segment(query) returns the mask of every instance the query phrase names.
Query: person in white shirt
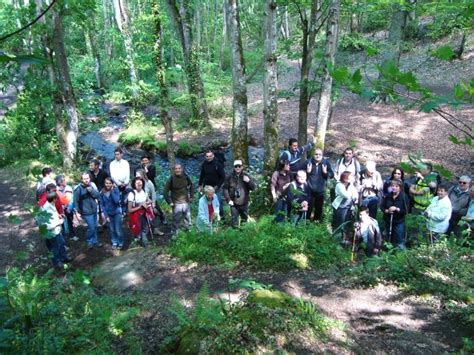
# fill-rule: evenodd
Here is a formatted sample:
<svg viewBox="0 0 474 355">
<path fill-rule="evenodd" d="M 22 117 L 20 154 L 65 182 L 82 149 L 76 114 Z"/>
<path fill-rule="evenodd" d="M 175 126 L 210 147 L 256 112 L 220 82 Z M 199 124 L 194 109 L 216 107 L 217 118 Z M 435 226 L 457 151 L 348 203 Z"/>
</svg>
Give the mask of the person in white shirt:
<svg viewBox="0 0 474 355">
<path fill-rule="evenodd" d="M 437 196 L 434 197 L 424 213 L 427 218 L 427 228 L 430 234 L 431 242 L 435 237 L 435 239 L 441 235 L 446 233 L 448 229 L 452 211 L 452 207 L 451 202 L 448 196 L 448 186 L 444 184 L 439 184 L 437 192 Z"/>
<path fill-rule="evenodd" d="M 383 182 L 382 178 L 380 174 L 376 169 L 376 163 L 373 161 L 367 161 L 365 169 L 361 176 L 360 181 L 358 188 L 359 190 L 360 196 L 359 200 L 362 206 L 368 206 L 369 214 L 371 218 L 376 218 L 377 210 L 380 201 L 380 197 L 382 193 L 383 187 Z"/>
<path fill-rule="evenodd" d="M 117 147 L 114 151 L 114 159 L 109 165 L 109 174 L 115 184 L 119 189 L 121 196 L 121 203 L 122 211 L 126 212 L 126 198 L 127 194 L 130 190 L 129 186 L 130 178 L 130 167 L 128 161 L 122 159 L 123 153 L 121 149 Z"/>
<path fill-rule="evenodd" d="M 343 157 L 338 160 L 335 165 L 334 174 L 334 178 L 338 181 L 340 181 L 340 178 L 343 172 L 347 171 L 351 172 L 350 173 L 351 182 L 357 187 L 359 180 L 361 169 L 359 161 L 354 156 L 352 148 L 349 147 L 344 150 Z"/>
</svg>

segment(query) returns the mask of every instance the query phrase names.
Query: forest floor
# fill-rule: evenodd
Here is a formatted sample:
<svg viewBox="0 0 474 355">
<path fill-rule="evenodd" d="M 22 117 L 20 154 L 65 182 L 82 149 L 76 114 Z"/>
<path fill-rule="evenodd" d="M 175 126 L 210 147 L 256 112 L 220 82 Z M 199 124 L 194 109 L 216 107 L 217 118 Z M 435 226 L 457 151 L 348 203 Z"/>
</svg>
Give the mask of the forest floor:
<svg viewBox="0 0 474 355">
<path fill-rule="evenodd" d="M 69 253 L 74 259 L 70 266 L 71 270 L 84 269 L 93 275 L 93 284 L 103 294 L 116 294 L 132 297 L 136 305 L 141 311 L 136 330 L 146 345 L 145 352 L 156 352 L 168 331 L 174 324 L 169 312 L 170 298 L 174 295 L 187 304 L 192 304 L 203 285 L 208 285 L 211 296 L 237 300 L 240 294 L 229 290 L 229 279 L 254 280 L 295 296 L 313 301 L 325 315 L 344 323 L 344 340 L 341 344 L 341 337 L 330 338 L 323 343 L 306 342 L 304 337 L 291 341 L 298 346 L 292 350 L 298 353 L 328 352 L 335 353 L 385 353 L 389 351 L 397 353 L 428 354 L 454 351 L 462 346 L 461 337 L 469 333 L 433 298 L 426 299 L 407 295 L 392 285 L 381 285 L 366 289 L 351 286 L 339 273 L 325 273 L 315 270 L 280 272 L 270 270 L 263 272 L 244 269 L 223 270 L 218 268 L 193 264 L 184 265 L 164 252 L 164 248 L 170 241 L 169 230 L 165 227 L 166 235 L 154 241 L 154 246 L 146 249 L 136 248 L 120 252 L 111 249 L 106 233 L 99 233 L 99 239 L 105 244 L 102 249 L 87 250 L 85 242 L 85 227 L 81 226 L 78 231 L 81 242 L 67 241 Z M 4 197 L 0 209 L 0 235 L 2 247 L 0 251 L 0 270 L 14 266 L 35 265 L 39 270 L 48 268 L 47 252 L 34 226 L 31 215 L 23 210 L 25 203 L 34 204 L 34 194 L 25 191 L 25 179 L 9 168 L 0 170 L 0 194 Z M 19 215 L 22 221 L 21 225 L 12 225 L 7 221 L 10 214 Z M 130 240 L 128 229 L 124 224 L 126 239 Z"/>
</svg>

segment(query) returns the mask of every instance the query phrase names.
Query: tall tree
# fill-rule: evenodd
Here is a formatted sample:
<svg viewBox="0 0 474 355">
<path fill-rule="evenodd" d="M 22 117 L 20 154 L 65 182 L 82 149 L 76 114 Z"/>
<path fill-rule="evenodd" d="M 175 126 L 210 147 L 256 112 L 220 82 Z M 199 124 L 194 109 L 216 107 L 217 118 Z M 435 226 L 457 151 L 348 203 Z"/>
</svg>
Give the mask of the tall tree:
<svg viewBox="0 0 474 355">
<path fill-rule="evenodd" d="M 158 0 L 153 0 L 152 7 L 154 23 L 154 54 L 156 69 L 156 74 L 160 92 L 159 100 L 160 112 L 159 116 L 165 130 L 167 145 L 167 154 L 171 170 L 176 165 L 174 135 L 172 121 L 168 113 L 169 98 L 168 95 L 168 88 L 166 83 L 165 70 L 163 66 L 162 49 L 162 33 L 163 33 L 161 24 L 160 11 Z"/>
<path fill-rule="evenodd" d="M 129 75 L 131 86 L 131 92 L 133 97 L 138 97 L 138 78 L 137 73 L 134 62 L 134 53 L 131 30 L 130 27 L 130 21 L 127 10 L 125 0 L 113 0 L 113 8 L 116 22 L 119 30 L 121 34 L 125 50 L 126 55 L 126 59 L 129 70 Z"/>
<path fill-rule="evenodd" d="M 227 34 L 227 30 L 226 9 L 225 2 L 223 5 L 223 13 L 222 34 L 219 55 L 219 65 L 222 70 L 224 70 L 225 62 L 225 46 Z"/>
<path fill-rule="evenodd" d="M 329 9 L 326 36 L 326 43 L 324 59 L 324 65 L 322 81 L 316 122 L 316 145 L 322 149 L 324 148 L 325 140 L 332 103 L 332 88 L 333 80 L 330 74 L 330 69 L 334 66 L 337 47 L 338 28 L 339 18 L 339 13 L 340 5 L 339 0 L 331 0 Z"/>
<path fill-rule="evenodd" d="M 401 46 L 404 35 L 406 25 L 409 12 L 407 8 L 402 7 L 399 1 L 392 4 L 392 12 L 390 25 L 388 39 L 387 47 L 384 53 L 382 66 L 389 62 L 399 63 L 401 52 Z"/>
<path fill-rule="evenodd" d="M 307 134 L 308 122 L 307 124 L 308 108 L 312 95 L 310 91 L 309 73 L 311 68 L 316 36 L 320 28 L 321 14 L 321 0 L 312 0 L 309 19 L 307 18 L 306 10 L 301 6 L 297 6 L 301 22 L 302 34 L 301 45 L 302 43 L 302 57 L 300 77 L 299 109 L 298 124 L 298 141 L 302 144 L 307 141 Z"/>
<path fill-rule="evenodd" d="M 263 100 L 264 106 L 263 110 L 264 120 L 264 174 L 269 177 L 274 170 L 275 162 L 278 158 L 278 134 L 279 130 L 277 96 L 277 57 L 276 53 L 277 35 L 277 26 L 276 22 L 277 16 L 277 2 L 274 0 L 265 0 L 264 15 L 264 31 L 265 35 L 264 46 L 265 69 L 263 87 Z"/>
<path fill-rule="evenodd" d="M 200 125 L 209 126 L 209 117 L 207 105 L 205 98 L 204 85 L 201 77 L 198 56 L 198 51 L 193 39 L 191 8 L 189 4 L 188 0 L 182 0 L 180 8 L 175 0 L 167 0 L 166 2 L 170 18 L 182 48 L 186 74 L 192 114 L 192 119 L 191 123 L 194 125 Z"/>
<path fill-rule="evenodd" d="M 248 129 L 247 110 L 247 105 L 248 101 L 247 94 L 245 68 L 240 28 L 239 9 L 238 0 L 226 0 L 226 14 L 228 30 L 229 42 L 231 53 L 232 72 L 233 84 L 233 115 L 232 138 L 232 148 L 234 157 L 243 160 L 244 164 L 248 164 L 248 144 L 247 133 Z"/>
<path fill-rule="evenodd" d="M 94 60 L 95 65 L 94 70 L 96 81 L 97 88 L 101 91 L 105 88 L 105 82 L 103 74 L 102 62 L 100 53 L 98 47 L 96 36 L 96 29 L 95 16 L 92 15 L 91 20 L 90 26 L 86 30 L 86 34 L 88 41 L 91 55 Z"/>
</svg>

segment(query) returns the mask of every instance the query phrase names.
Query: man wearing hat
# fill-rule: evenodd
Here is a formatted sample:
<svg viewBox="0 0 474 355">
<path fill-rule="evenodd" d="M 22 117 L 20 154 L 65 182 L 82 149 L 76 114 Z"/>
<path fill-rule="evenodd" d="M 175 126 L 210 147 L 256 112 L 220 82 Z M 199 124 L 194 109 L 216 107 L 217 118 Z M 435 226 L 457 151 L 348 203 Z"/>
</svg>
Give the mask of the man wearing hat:
<svg viewBox="0 0 474 355">
<path fill-rule="evenodd" d="M 233 166 L 233 173 L 228 176 L 225 181 L 223 187 L 223 196 L 231 208 L 232 224 L 232 228 L 237 228 L 238 224 L 239 214 L 243 224 L 248 221 L 248 213 L 249 195 L 250 191 L 254 190 L 256 186 L 255 182 L 246 174 L 243 171 L 243 164 L 242 160 L 235 160 Z"/>
</svg>

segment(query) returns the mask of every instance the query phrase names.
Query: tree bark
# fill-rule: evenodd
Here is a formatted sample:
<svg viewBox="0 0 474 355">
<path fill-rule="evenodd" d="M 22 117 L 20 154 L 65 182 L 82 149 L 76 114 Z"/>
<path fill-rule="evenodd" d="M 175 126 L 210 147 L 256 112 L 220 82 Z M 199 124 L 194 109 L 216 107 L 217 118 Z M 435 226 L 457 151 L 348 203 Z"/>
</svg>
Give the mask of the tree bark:
<svg viewBox="0 0 474 355">
<path fill-rule="evenodd" d="M 95 18 L 91 18 L 91 28 L 88 28 L 86 32 L 89 42 L 91 55 L 94 60 L 94 71 L 96 80 L 97 88 L 101 93 L 105 87 L 105 81 L 103 77 L 102 60 L 99 52 L 96 38 L 95 34 L 96 28 L 95 22 Z"/>
<path fill-rule="evenodd" d="M 279 129 L 278 124 L 277 83 L 277 58 L 276 54 L 277 32 L 277 26 L 276 22 L 277 14 L 277 4 L 275 0 L 265 0 L 264 15 L 264 30 L 265 36 L 264 45 L 265 71 L 263 87 L 263 96 L 264 106 L 263 110 L 264 122 L 264 173 L 267 177 L 271 175 L 275 167 L 275 163 L 278 158 L 278 133 Z"/>
<path fill-rule="evenodd" d="M 190 99 L 192 115 L 191 125 L 196 126 L 202 125 L 205 127 L 209 127 L 209 117 L 207 105 L 205 98 L 204 87 L 200 72 L 197 49 L 193 42 L 193 34 L 191 24 L 191 20 L 190 7 L 187 0 L 183 0 L 181 7 L 181 12 L 179 11 L 175 0 L 167 0 L 166 2 L 171 21 L 175 30 L 183 51 L 183 55 Z"/>
<path fill-rule="evenodd" d="M 159 102 L 160 108 L 160 119 L 165 129 L 167 145 L 167 154 L 171 171 L 172 171 L 176 163 L 175 152 L 174 133 L 172 121 L 168 112 L 169 99 L 168 94 L 168 88 L 166 83 L 165 72 L 162 59 L 162 33 L 159 4 L 157 0 L 153 0 L 152 6 L 153 16 L 155 26 L 154 39 L 154 53 L 157 79 L 160 90 Z"/>
<path fill-rule="evenodd" d="M 396 2 L 392 5 L 392 11 L 391 24 L 390 24 L 387 48 L 384 54 L 382 66 L 392 61 L 397 65 L 398 65 L 401 53 L 400 46 L 402 42 L 404 35 L 408 14 L 408 11 L 402 9 L 400 3 Z"/>
<path fill-rule="evenodd" d="M 334 66 L 337 47 L 339 12 L 340 5 L 339 0 L 331 0 L 329 11 L 326 35 L 325 62 L 323 73 L 317 116 L 316 131 L 316 145 L 324 150 L 325 138 L 327 131 L 329 118 L 332 110 L 332 78 L 329 72 L 330 67 Z"/>
<path fill-rule="evenodd" d="M 133 97 L 136 98 L 138 95 L 138 77 L 133 58 L 134 54 L 131 31 L 130 30 L 130 22 L 126 7 L 125 0 L 113 0 L 113 6 L 116 23 L 119 30 L 121 34 L 124 45 L 126 56 L 126 61 L 128 65 L 129 71 L 129 75 L 131 86 L 131 92 Z"/>
<path fill-rule="evenodd" d="M 225 3 L 223 6 L 223 13 L 222 34 L 220 47 L 219 56 L 219 65 L 222 71 L 223 70 L 225 69 L 225 46 L 227 34 L 227 23 L 226 16 Z"/>
<path fill-rule="evenodd" d="M 312 96 L 309 90 L 309 73 L 311 68 L 316 35 L 318 31 L 318 23 L 320 19 L 320 0 L 312 0 L 309 20 L 304 12 L 301 13 L 302 27 L 302 59 L 300 77 L 299 111 L 298 120 L 298 141 L 303 145 L 307 140 L 307 133 L 308 123 L 307 125 L 308 108 Z"/>
<path fill-rule="evenodd" d="M 104 33 L 107 34 L 112 26 L 111 25 L 111 21 L 109 17 L 109 12 L 107 4 L 108 4 L 108 0 L 102 0 L 102 10 L 104 22 Z M 110 61 L 112 58 L 112 41 L 108 40 L 110 36 L 106 35 L 106 39 L 104 41 L 104 51 L 106 55 L 106 56 Z"/>
<path fill-rule="evenodd" d="M 245 68 L 240 28 L 239 11 L 239 7 L 238 0 L 226 0 L 226 12 L 229 41 L 231 55 L 233 86 L 233 116 L 232 139 L 232 145 L 233 155 L 235 159 L 242 159 L 245 165 L 249 163 L 248 156 L 248 139 L 247 135 L 248 131 L 247 108 L 248 99 L 247 94 Z"/>
</svg>

